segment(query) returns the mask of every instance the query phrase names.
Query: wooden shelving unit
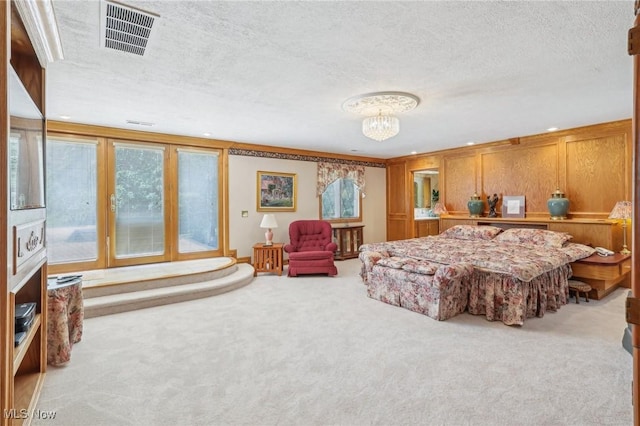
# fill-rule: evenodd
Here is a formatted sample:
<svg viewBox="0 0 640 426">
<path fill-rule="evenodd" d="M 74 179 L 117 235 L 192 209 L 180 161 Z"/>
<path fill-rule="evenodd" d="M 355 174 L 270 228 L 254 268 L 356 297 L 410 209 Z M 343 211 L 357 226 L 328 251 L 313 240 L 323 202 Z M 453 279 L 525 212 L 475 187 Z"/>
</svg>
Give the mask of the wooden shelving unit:
<svg viewBox="0 0 640 426">
<path fill-rule="evenodd" d="M 46 320 L 46 259 L 42 259 L 30 269 L 33 273 L 27 276 L 9 292 L 9 309 L 11 317 L 15 317 L 15 308 L 18 304 L 32 302 L 36 303 L 36 311 L 34 319 L 23 341 L 13 349 L 12 365 L 9 390 L 9 414 L 5 416 L 11 425 L 27 425 L 31 423 L 31 419 L 27 414 L 33 412 L 43 385 L 46 372 L 46 341 L 47 337 Z M 8 326 L 10 339 L 12 343 L 15 331 L 15 325 L 13 321 Z"/>
<path fill-rule="evenodd" d="M 24 11 L 24 2 L 9 1 L 0 3 L 0 63 L 10 73 L 3 73 L 4 84 L 0 84 L 0 161 L 1 166 L 0 189 L 0 269 L 4 275 L 0 281 L 0 414 L 0 426 L 29 425 L 44 382 L 47 362 L 47 256 L 44 240 L 46 213 L 44 203 L 30 205 L 27 210 L 15 202 L 16 186 L 16 176 L 22 176 L 26 169 L 43 173 L 43 168 L 35 169 L 30 166 L 23 166 L 15 146 L 33 141 L 44 144 L 46 129 L 44 105 L 45 93 L 45 69 L 40 62 L 27 32 L 23 19 L 37 19 Z M 14 346 L 16 305 L 24 303 L 36 303 L 35 316 L 22 341 L 18 346 Z M 35 123 L 33 128 L 19 111 L 12 109 L 14 105 L 24 104 L 36 112 L 28 117 L 42 117 L 28 120 Z M 31 132 L 28 137 L 14 138 L 13 134 L 20 131 Z M 35 195 L 33 191 L 25 189 L 21 196 Z M 35 196 L 40 197 L 45 189 L 41 187 Z"/>
</svg>

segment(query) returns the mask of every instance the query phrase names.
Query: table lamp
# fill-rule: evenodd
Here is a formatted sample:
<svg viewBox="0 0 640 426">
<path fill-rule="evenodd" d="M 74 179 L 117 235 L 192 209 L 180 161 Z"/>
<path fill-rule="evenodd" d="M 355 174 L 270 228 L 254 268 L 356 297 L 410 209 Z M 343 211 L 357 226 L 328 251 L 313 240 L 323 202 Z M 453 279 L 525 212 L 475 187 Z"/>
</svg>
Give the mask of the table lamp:
<svg viewBox="0 0 640 426">
<path fill-rule="evenodd" d="M 611 219 L 623 219 L 622 225 L 623 239 L 623 249 L 619 252 L 622 254 L 627 255 L 631 253 L 627 247 L 626 237 L 627 219 L 631 217 L 632 211 L 632 203 L 629 201 L 618 201 L 611 212 L 608 218 Z"/>
<path fill-rule="evenodd" d="M 273 237 L 272 228 L 277 228 L 278 226 L 275 216 L 272 214 L 265 214 L 262 219 L 260 226 L 262 228 L 267 228 L 265 235 L 266 242 L 265 242 L 264 246 L 271 246 Z"/>
<path fill-rule="evenodd" d="M 443 203 L 439 202 L 436 202 L 432 210 L 435 215 L 438 216 L 442 215 L 443 214 L 448 214 L 448 211 Z"/>
</svg>

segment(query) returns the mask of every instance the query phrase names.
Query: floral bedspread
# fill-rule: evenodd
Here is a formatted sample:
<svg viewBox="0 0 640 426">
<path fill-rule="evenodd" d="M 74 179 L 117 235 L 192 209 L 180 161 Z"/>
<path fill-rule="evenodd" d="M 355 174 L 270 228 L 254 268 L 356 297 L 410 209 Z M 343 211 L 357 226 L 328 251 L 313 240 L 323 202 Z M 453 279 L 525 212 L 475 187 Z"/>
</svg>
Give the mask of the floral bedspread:
<svg viewBox="0 0 640 426">
<path fill-rule="evenodd" d="M 469 279 L 474 268 L 468 264 L 442 265 L 410 258 L 390 257 L 382 259 L 373 267 L 367 287 L 369 297 L 423 314 L 437 320 L 446 320 L 465 311 L 468 303 L 469 288 Z"/>
<path fill-rule="evenodd" d="M 470 263 L 480 270 L 509 274 L 523 281 L 527 282 L 544 273 L 581 258 L 587 257 L 593 253 L 593 249 L 579 244 L 569 243 L 564 247 L 558 248 L 508 243 L 501 243 L 490 240 L 460 240 L 430 236 L 421 238 L 381 243 L 366 244 L 360 247 L 360 252 L 375 252 L 388 256 L 398 256 L 426 260 L 442 264 L 463 263 Z"/>
<path fill-rule="evenodd" d="M 526 318 L 543 316 L 545 312 L 558 310 L 568 299 L 568 281 L 572 273 L 569 263 L 592 254 L 594 249 L 580 244 L 568 243 L 560 248 L 509 243 L 502 243 L 490 240 L 462 240 L 430 236 L 421 238 L 362 245 L 359 256 L 362 263 L 361 276 L 366 284 L 380 286 L 383 279 L 387 288 L 394 289 L 392 281 L 397 281 L 396 287 L 400 289 L 403 281 L 417 282 L 415 277 L 419 272 L 398 268 L 384 274 L 373 269 L 382 259 L 386 259 L 375 268 L 389 268 L 389 258 L 409 258 L 441 265 L 468 264 L 473 265 L 473 271 L 468 282 L 468 300 L 466 308 L 472 314 L 485 315 L 488 320 L 497 320 L 509 325 L 522 325 Z"/>
</svg>

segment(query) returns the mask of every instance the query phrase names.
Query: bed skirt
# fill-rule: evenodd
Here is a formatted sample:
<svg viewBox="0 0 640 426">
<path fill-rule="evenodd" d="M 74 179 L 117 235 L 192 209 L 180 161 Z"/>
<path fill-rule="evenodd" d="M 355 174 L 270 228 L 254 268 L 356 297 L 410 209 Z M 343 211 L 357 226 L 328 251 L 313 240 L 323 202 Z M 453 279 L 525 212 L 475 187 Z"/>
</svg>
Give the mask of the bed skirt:
<svg viewBox="0 0 640 426">
<path fill-rule="evenodd" d="M 567 303 L 569 295 L 568 282 L 572 273 L 570 265 L 566 264 L 538 276 L 527 283 L 510 275 L 481 270 L 465 263 L 446 265 L 438 264 L 434 274 L 423 274 L 402 269 L 401 259 L 396 267 L 389 267 L 377 263 L 383 258 L 389 258 L 386 252 L 360 252 L 360 260 L 362 261 L 361 276 L 367 287 L 368 296 L 392 305 L 399 306 L 421 313 L 438 320 L 445 320 L 465 311 L 475 315 L 484 315 L 488 321 L 500 321 L 507 325 L 523 325 L 526 318 L 541 317 L 547 312 L 554 312 Z"/>
</svg>

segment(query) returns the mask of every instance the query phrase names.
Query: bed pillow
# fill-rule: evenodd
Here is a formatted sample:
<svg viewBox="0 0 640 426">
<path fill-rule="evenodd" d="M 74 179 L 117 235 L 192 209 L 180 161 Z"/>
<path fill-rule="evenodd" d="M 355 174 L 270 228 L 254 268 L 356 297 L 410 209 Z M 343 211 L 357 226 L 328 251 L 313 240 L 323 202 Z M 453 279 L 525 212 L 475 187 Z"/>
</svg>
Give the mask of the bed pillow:
<svg viewBox="0 0 640 426">
<path fill-rule="evenodd" d="M 504 231 L 493 240 L 501 242 L 540 246 L 560 248 L 573 237 L 569 233 L 563 232 L 551 231 L 539 229 L 517 228 L 512 228 Z"/>
<path fill-rule="evenodd" d="M 456 225 L 442 232 L 439 236 L 444 238 L 466 240 L 491 240 L 503 230 L 497 227 L 485 225 L 476 226 L 474 225 Z"/>
<path fill-rule="evenodd" d="M 595 253 L 595 248 L 581 244 L 568 242 L 562 247 L 562 251 L 568 256 L 569 256 L 570 262 L 573 262 L 590 256 Z"/>
</svg>

